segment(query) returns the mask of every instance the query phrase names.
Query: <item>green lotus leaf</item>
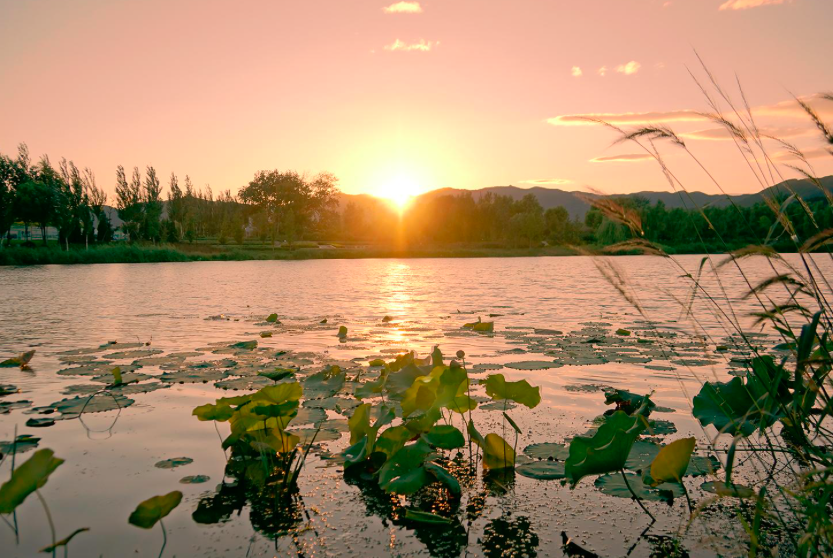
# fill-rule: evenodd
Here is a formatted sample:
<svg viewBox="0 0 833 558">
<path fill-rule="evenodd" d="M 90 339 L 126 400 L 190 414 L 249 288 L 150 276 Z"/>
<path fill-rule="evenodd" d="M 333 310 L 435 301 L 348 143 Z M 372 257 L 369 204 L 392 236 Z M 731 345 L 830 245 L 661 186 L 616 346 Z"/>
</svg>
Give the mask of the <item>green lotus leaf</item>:
<svg viewBox="0 0 833 558">
<path fill-rule="evenodd" d="M 266 322 L 271 323 L 276 323 L 278 320 L 278 315 L 275 313 L 271 313 L 265 320 Z"/>
<path fill-rule="evenodd" d="M 155 496 L 140 503 L 137 507 L 131 514 L 129 518 L 129 523 L 138 527 L 146 529 L 151 529 L 158 522 L 165 517 L 180 504 L 183 494 L 179 491 L 173 491 L 165 495 Z"/>
<path fill-rule="evenodd" d="M 458 480 L 445 468 L 433 462 L 426 462 L 424 465 L 425 470 L 430 474 L 434 476 L 435 479 L 446 486 L 452 494 L 459 496 L 461 493 L 461 488 Z"/>
<path fill-rule="evenodd" d="M 43 548 L 38 552 L 45 553 L 52 553 L 58 548 L 62 547 L 66 547 L 73 538 L 80 533 L 90 531 L 90 528 L 79 528 L 74 531 L 69 535 L 63 539 L 56 542 L 52 545 Z"/>
<path fill-rule="evenodd" d="M 193 408 L 192 415 L 197 417 L 201 421 L 213 421 L 224 422 L 229 420 L 234 413 L 234 411 L 230 405 L 217 403 L 218 404 L 207 404 Z"/>
<path fill-rule="evenodd" d="M 507 363 L 504 367 L 519 370 L 541 370 L 561 367 L 563 365 L 554 361 L 522 361 L 520 362 Z"/>
<path fill-rule="evenodd" d="M 755 432 L 758 428 L 764 428 L 772 425 L 778 418 L 777 412 L 765 413 L 764 409 L 756 403 L 747 387 L 740 378 L 736 377 L 727 383 L 715 382 L 706 382 L 693 400 L 693 414 L 703 426 L 711 424 L 721 433 L 748 436 Z"/>
<path fill-rule="evenodd" d="M 292 369 L 286 368 L 277 368 L 272 371 L 263 371 L 258 373 L 259 376 L 263 376 L 274 382 L 277 382 L 284 379 L 293 377 L 296 371 Z"/>
<path fill-rule="evenodd" d="M 427 432 L 422 435 L 423 439 L 432 446 L 443 449 L 455 449 L 465 446 L 465 439 L 462 433 L 455 427 L 451 425 L 435 425 Z"/>
<path fill-rule="evenodd" d="M 507 382 L 502 374 L 493 374 L 488 377 L 485 383 L 486 391 L 487 395 L 496 400 L 501 399 L 506 399 L 511 400 L 526 406 L 531 409 L 536 407 L 540 402 L 540 388 L 531 386 L 526 380 L 522 380 L 514 382 Z"/>
<path fill-rule="evenodd" d="M 15 440 L 11 441 L 0 441 L 0 454 L 23 453 L 30 451 L 37 447 L 41 438 L 26 434 L 22 434 L 17 436 Z"/>
<path fill-rule="evenodd" d="M 562 461 L 566 460 L 569 455 L 569 449 L 565 444 L 549 443 L 540 443 L 527 446 L 523 451 L 527 456 L 537 459 Z"/>
<path fill-rule="evenodd" d="M 258 343 L 255 339 L 250 341 L 244 341 L 231 344 L 229 348 L 245 350 L 246 351 L 251 351 L 257 348 Z"/>
<path fill-rule="evenodd" d="M 337 335 L 340 339 L 343 339 L 347 337 L 348 330 L 347 330 L 346 326 L 340 326 Z"/>
<path fill-rule="evenodd" d="M 18 400 L 16 401 L 0 401 L 0 414 L 9 414 L 12 410 L 26 408 L 31 407 L 32 402 L 28 400 Z"/>
<path fill-rule="evenodd" d="M 31 418 L 26 421 L 26 426 L 34 428 L 46 427 L 55 426 L 55 419 L 49 418 Z"/>
<path fill-rule="evenodd" d="M 427 512 L 406 508 L 404 516 L 406 520 L 429 525 L 449 525 L 455 522 L 454 521 L 439 515 Z"/>
<path fill-rule="evenodd" d="M 686 474 L 695 445 L 695 438 L 691 437 L 677 440 L 662 448 L 654 459 L 650 467 L 650 476 L 652 479 L 651 485 L 656 486 L 665 482 L 682 482 L 682 477 Z"/>
<path fill-rule="evenodd" d="M 751 498 L 755 498 L 755 491 L 752 489 L 746 486 L 738 484 L 727 484 L 721 481 L 708 481 L 703 483 L 700 487 L 704 491 L 726 497 Z"/>
<path fill-rule="evenodd" d="M 412 444 L 404 446 L 385 462 L 379 471 L 379 485 L 386 491 L 405 495 L 412 494 L 428 484 L 432 480 L 423 465 L 427 457 L 431 454 L 432 450 L 428 444 L 421 439 Z"/>
<path fill-rule="evenodd" d="M 530 478 L 541 480 L 548 480 L 565 478 L 565 464 L 562 462 L 544 460 L 546 461 L 536 461 L 518 466 L 516 469 L 517 473 Z"/>
<path fill-rule="evenodd" d="M 182 466 L 187 465 L 193 462 L 193 459 L 186 457 L 176 457 L 157 462 L 154 466 L 161 469 L 171 469 Z"/>
<path fill-rule="evenodd" d="M 78 397 L 66 399 L 53 403 L 47 407 L 55 410 L 63 415 L 62 418 L 74 418 L 80 415 L 82 411 L 86 413 L 106 412 L 107 411 L 118 410 L 132 405 L 135 401 L 117 393 L 108 390 L 108 392 L 99 394 L 93 397 Z"/>
<path fill-rule="evenodd" d="M 210 477 L 206 475 L 190 475 L 186 476 L 179 480 L 179 484 L 201 484 L 206 482 L 210 480 Z"/>
<path fill-rule="evenodd" d="M 323 370 L 308 377 L 304 382 L 304 392 L 309 399 L 316 398 L 324 398 L 336 395 L 344 386 L 346 379 L 346 372 L 343 372 L 340 367 L 336 366 L 328 366 Z"/>
<path fill-rule="evenodd" d="M 10 479 L 0 487 L 0 514 L 11 514 L 32 493 L 45 485 L 49 477 L 65 460 L 54 457 L 54 452 L 49 449 L 42 449 L 37 451 L 28 459 L 13 471 Z"/>
<path fill-rule="evenodd" d="M 404 426 L 396 426 L 387 429 L 378 436 L 373 448 L 373 452 L 380 452 L 385 454 L 387 458 L 391 457 L 403 447 L 413 436 L 410 430 Z"/>
<path fill-rule="evenodd" d="M 16 386 L 9 384 L 0 384 L 0 396 L 6 396 L 14 393 L 18 393 L 20 390 Z"/>
<path fill-rule="evenodd" d="M 569 457 L 566 461 L 566 474 L 574 487 L 585 475 L 610 473 L 623 469 L 630 451 L 637 438 L 647 426 L 647 419 L 637 411 L 632 417 L 622 411 L 617 411 L 608 417 L 592 437 L 576 436 L 570 443 Z"/>
<path fill-rule="evenodd" d="M 174 383 L 204 383 L 221 380 L 228 375 L 228 371 L 209 368 L 198 369 L 194 368 L 186 368 L 181 370 L 166 372 L 160 375 L 159 378 L 162 381 Z"/>
<path fill-rule="evenodd" d="M 299 444 L 306 446 L 307 444 L 312 443 L 314 437 L 314 443 L 322 443 L 340 440 L 341 434 L 337 431 L 329 429 L 307 428 L 298 428 L 286 432 L 297 436 L 299 439 Z"/>
<path fill-rule="evenodd" d="M 640 500 L 672 502 L 674 498 L 684 496 L 683 487 L 677 483 L 665 483 L 653 488 L 645 484 L 638 474 L 626 473 L 627 485 L 621 473 L 603 475 L 596 479 L 595 486 L 603 493 L 615 497 L 632 499 L 633 496 L 628 488 L 628 484 Z"/>
</svg>

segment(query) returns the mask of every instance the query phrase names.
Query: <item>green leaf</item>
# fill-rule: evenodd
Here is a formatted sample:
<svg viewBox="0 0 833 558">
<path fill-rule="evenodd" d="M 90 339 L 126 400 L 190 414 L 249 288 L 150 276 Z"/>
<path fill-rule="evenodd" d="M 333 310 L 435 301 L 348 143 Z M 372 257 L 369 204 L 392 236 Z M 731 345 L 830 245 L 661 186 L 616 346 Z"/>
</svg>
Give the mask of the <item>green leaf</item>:
<svg viewBox="0 0 833 558">
<path fill-rule="evenodd" d="M 176 457 L 165 460 L 157 462 L 154 466 L 157 468 L 166 469 L 172 469 L 181 466 L 187 465 L 193 462 L 193 459 L 188 457 Z"/>
<path fill-rule="evenodd" d="M 201 421 L 213 421 L 224 422 L 229 420 L 234 413 L 234 410 L 227 404 L 207 404 L 193 408 L 192 415 L 197 417 Z"/>
<path fill-rule="evenodd" d="M 65 460 L 54 457 L 54 452 L 49 449 L 42 449 L 35 452 L 30 458 L 13 471 L 10 479 L 0 487 L 0 513 L 5 514 L 12 513 L 32 493 L 45 485 L 49 477 Z"/>
<path fill-rule="evenodd" d="M 182 492 L 178 491 L 173 491 L 165 495 L 155 496 L 140 503 L 137 507 L 131 514 L 129 518 L 129 523 L 138 527 L 146 529 L 151 529 L 158 522 L 165 517 L 180 504 L 183 496 Z"/>
<path fill-rule="evenodd" d="M 507 382 L 502 374 L 493 374 L 488 377 L 485 383 L 487 395 L 496 400 L 503 400 L 507 399 L 524 405 L 531 409 L 537 406 L 541 400 L 539 387 L 532 387 L 526 380 L 522 380 L 514 382 Z"/>
<path fill-rule="evenodd" d="M 343 339 L 347 337 L 348 330 L 347 330 L 346 326 L 340 326 L 337 335 L 339 338 Z"/>
<path fill-rule="evenodd" d="M 116 366 L 111 370 L 114 380 L 113 384 L 118 385 L 122 384 L 122 376 L 120 367 Z"/>
<path fill-rule="evenodd" d="M 253 350 L 257 348 L 258 344 L 256 340 L 246 341 L 235 343 L 230 345 L 231 348 L 246 350 Z"/>
<path fill-rule="evenodd" d="M 77 529 L 65 538 L 60 540 L 49 546 L 43 548 L 38 552 L 45 553 L 51 553 L 58 548 L 63 546 L 67 546 L 72 539 L 77 535 L 83 532 L 91 531 L 87 527 Z"/>
<path fill-rule="evenodd" d="M 389 459 L 398 451 L 412 438 L 413 434 L 404 426 L 400 425 L 386 429 L 378 438 L 375 443 L 373 450 L 375 452 L 383 452 Z"/>
<path fill-rule="evenodd" d="M 436 479 L 447 487 L 451 493 L 457 496 L 461 495 L 461 488 L 459 482 L 449 471 L 437 464 L 432 462 L 426 462 L 424 465 L 426 471 L 433 475 Z"/>
<path fill-rule="evenodd" d="M 438 346 L 435 346 L 433 350 L 431 355 L 432 361 L 432 366 L 435 367 L 439 366 L 443 366 L 443 356 Z"/>
<path fill-rule="evenodd" d="M 728 497 L 749 498 L 754 498 L 755 494 L 754 490 L 746 486 L 738 484 L 729 484 L 719 481 L 708 481 L 703 483 L 700 487 L 704 491 L 716 494 L 720 496 Z"/>
<path fill-rule="evenodd" d="M 523 464 L 517 467 L 517 473 L 530 478 L 541 480 L 563 479 L 566 475 L 564 462 L 543 460 Z"/>
<path fill-rule="evenodd" d="M 631 416 L 622 411 L 616 411 L 605 420 L 593 437 L 585 437 L 577 436 L 571 441 L 569 456 L 566 462 L 565 471 L 573 486 L 577 484 L 581 478 L 587 475 L 609 473 L 623 469 L 632 446 L 639 435 L 647 426 L 647 421 L 639 412 Z"/>
<path fill-rule="evenodd" d="M 463 434 L 455 427 L 451 425 L 435 425 L 427 432 L 422 435 L 423 439 L 433 446 L 443 449 L 453 449 L 462 447 L 466 444 Z"/>
<path fill-rule="evenodd" d="M 472 436 L 472 440 L 483 450 L 483 464 L 486 469 L 494 470 L 508 468 L 513 468 L 515 464 L 515 453 L 512 447 L 498 434 L 490 433 L 483 438 L 478 433 L 477 436 Z"/>
<path fill-rule="evenodd" d="M 268 378 L 274 382 L 277 382 L 283 379 L 289 378 L 294 376 L 295 372 L 294 370 L 286 368 L 282 368 L 278 367 L 273 371 L 269 371 L 259 372 L 258 375 L 264 377 Z"/>
<path fill-rule="evenodd" d="M 665 482 L 669 482 L 674 481 L 680 483 L 687 470 L 695 445 L 695 437 L 690 437 L 677 440 L 662 448 L 652 462 L 650 469 L 650 475 L 653 480 L 651 485 L 656 486 Z"/>
<path fill-rule="evenodd" d="M 628 486 L 628 484 L 640 500 L 672 502 L 675 497 L 684 496 L 682 486 L 676 483 L 661 484 L 656 488 L 652 488 L 644 484 L 643 480 L 637 474 L 626 473 L 627 485 L 621 473 L 601 475 L 593 484 L 603 493 L 612 496 L 623 498 L 633 498 Z"/>
<path fill-rule="evenodd" d="M 777 414 L 767 414 L 763 407 L 758 405 L 740 378 L 736 377 L 727 383 L 715 382 L 706 382 L 693 400 L 693 415 L 704 426 L 711 424 L 721 433 L 749 436 L 759 428 L 771 426 L 778 418 Z"/>
<path fill-rule="evenodd" d="M 565 444 L 549 443 L 539 443 L 527 446 L 523 451 L 528 456 L 536 459 L 564 461 L 569 457 L 569 449 Z"/>
<path fill-rule="evenodd" d="M 432 451 L 429 445 L 420 439 L 413 444 L 405 446 L 395 453 L 379 470 L 379 484 L 385 491 L 408 495 L 417 491 L 428 484 L 431 480 L 423 466 L 424 461 Z"/>
<path fill-rule="evenodd" d="M 504 411 L 503 413 L 502 413 L 504 417 L 509 423 L 515 432 L 519 435 L 523 434 L 522 433 L 521 429 L 519 427 L 511 417 Z"/>
<path fill-rule="evenodd" d="M 405 519 L 419 523 L 433 525 L 448 525 L 453 523 L 452 520 L 432 513 L 406 508 L 405 513 Z"/>
<path fill-rule="evenodd" d="M 342 389 L 346 380 L 346 372 L 343 372 L 339 366 L 328 366 L 323 370 L 308 377 L 304 382 L 304 392 L 307 398 L 322 398 L 334 396 Z"/>
<path fill-rule="evenodd" d="M 607 405 L 616 404 L 616 410 L 624 411 L 628 414 L 631 414 L 642 406 L 645 401 L 648 400 L 647 412 L 643 413 L 647 417 L 657 406 L 651 401 L 647 395 L 641 395 L 633 393 L 627 390 L 619 389 L 609 391 L 606 391 L 605 404 Z"/>
<path fill-rule="evenodd" d="M 269 323 L 276 323 L 278 320 L 278 316 L 276 313 L 272 313 L 267 317 L 265 321 Z"/>
</svg>

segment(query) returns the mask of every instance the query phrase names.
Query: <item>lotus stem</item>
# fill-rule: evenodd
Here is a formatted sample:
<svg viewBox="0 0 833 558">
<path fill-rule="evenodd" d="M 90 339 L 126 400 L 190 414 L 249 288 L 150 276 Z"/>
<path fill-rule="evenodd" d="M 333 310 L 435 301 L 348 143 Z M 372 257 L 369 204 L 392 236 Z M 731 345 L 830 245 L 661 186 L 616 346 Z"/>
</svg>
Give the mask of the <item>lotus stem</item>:
<svg viewBox="0 0 833 558">
<path fill-rule="evenodd" d="M 157 558 L 162 558 L 167 542 L 167 535 L 165 527 L 163 521 L 160 519 L 159 523 L 162 530 L 163 536 L 163 544 L 160 550 L 159 557 Z"/>
<path fill-rule="evenodd" d="M 40 493 L 39 490 L 35 490 L 36 495 L 40 501 L 43 508 L 48 521 L 51 533 L 52 547 L 52 554 L 53 558 L 55 557 L 56 552 L 56 538 L 54 524 L 52 519 L 51 514 L 46 502 Z"/>
<path fill-rule="evenodd" d="M 631 494 L 633 498 L 642 509 L 652 520 L 652 522 L 656 522 L 656 519 L 644 505 L 639 497 L 635 493 L 629 483 L 623 469 L 619 469 L 625 484 Z"/>
</svg>

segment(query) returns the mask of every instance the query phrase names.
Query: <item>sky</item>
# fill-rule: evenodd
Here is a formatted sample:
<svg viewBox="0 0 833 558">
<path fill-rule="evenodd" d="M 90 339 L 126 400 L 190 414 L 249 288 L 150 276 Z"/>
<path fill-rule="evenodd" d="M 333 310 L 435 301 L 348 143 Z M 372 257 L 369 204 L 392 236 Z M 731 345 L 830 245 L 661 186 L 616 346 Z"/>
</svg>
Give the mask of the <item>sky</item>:
<svg viewBox="0 0 833 558">
<path fill-rule="evenodd" d="M 697 55 L 740 106 L 736 75 L 761 130 L 801 147 L 818 175 L 833 174 L 833 162 L 811 122 L 797 110 L 793 95 L 807 100 L 833 124 L 833 104 L 817 94 L 833 91 L 832 36 L 833 0 L 245 0 L 0 0 L 0 152 L 12 155 L 23 141 L 34 156 L 64 157 L 95 172 L 99 186 L 114 192 L 116 166 L 155 166 L 162 177 L 189 175 L 195 185 L 235 193 L 261 168 L 335 173 L 342 191 L 397 198 L 443 187 L 471 189 L 497 185 L 541 186 L 615 193 L 670 189 L 658 164 L 634 143 L 615 143 L 618 133 L 605 126 L 588 124 L 582 117 L 600 118 L 629 130 L 655 121 L 672 128 L 709 171 L 714 182 L 682 148 L 663 141 L 656 144 L 669 167 L 690 190 L 738 193 L 758 191 L 762 186 L 732 140 L 697 113 L 711 110 L 692 74 L 707 81 Z M 783 177 L 796 176 L 786 165 L 799 163 L 769 139 L 765 146 Z"/>
</svg>

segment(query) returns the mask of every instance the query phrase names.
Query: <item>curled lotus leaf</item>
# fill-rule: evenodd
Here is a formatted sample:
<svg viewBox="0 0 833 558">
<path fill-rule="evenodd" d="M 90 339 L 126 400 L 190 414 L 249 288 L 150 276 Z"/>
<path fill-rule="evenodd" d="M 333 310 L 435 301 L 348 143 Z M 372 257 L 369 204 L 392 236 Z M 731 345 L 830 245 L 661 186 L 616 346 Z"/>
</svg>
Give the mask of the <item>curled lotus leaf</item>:
<svg viewBox="0 0 833 558">
<path fill-rule="evenodd" d="M 514 382 L 508 382 L 502 374 L 493 374 L 488 377 L 485 383 L 486 391 L 487 395 L 495 400 L 504 399 L 511 400 L 526 406 L 531 409 L 536 407 L 541 402 L 540 392 L 540 388 L 531 386 L 526 380 L 522 380 Z"/>
<path fill-rule="evenodd" d="M 26 434 L 20 434 L 15 440 L 9 441 L 0 441 L 0 454 L 23 453 L 30 451 L 36 448 L 41 438 Z"/>
<path fill-rule="evenodd" d="M 10 479 L 0 486 L 0 514 L 10 514 L 31 494 L 45 485 L 49 477 L 65 460 L 54 457 L 54 452 L 50 449 L 42 449 L 37 451 L 22 464 L 17 467 L 12 473 Z"/>
<path fill-rule="evenodd" d="M 67 547 L 70 541 L 76 536 L 81 533 L 90 531 L 90 529 L 85 527 L 77 529 L 65 538 L 55 542 L 54 544 L 43 548 L 39 551 L 42 553 L 50 553 L 54 552 L 58 548 L 63 547 Z"/>
<path fill-rule="evenodd" d="M 158 522 L 165 517 L 180 504 L 183 494 L 179 491 L 174 491 L 167 494 L 153 497 L 140 503 L 137 507 L 131 514 L 128 521 L 131 524 L 141 528 L 148 529 L 152 528 Z"/>
<path fill-rule="evenodd" d="M 695 445 L 695 438 L 690 437 L 677 440 L 661 448 L 657 455 L 652 462 L 650 468 L 651 485 L 656 486 L 665 482 L 682 482 L 682 478 L 686 473 Z"/>
</svg>

